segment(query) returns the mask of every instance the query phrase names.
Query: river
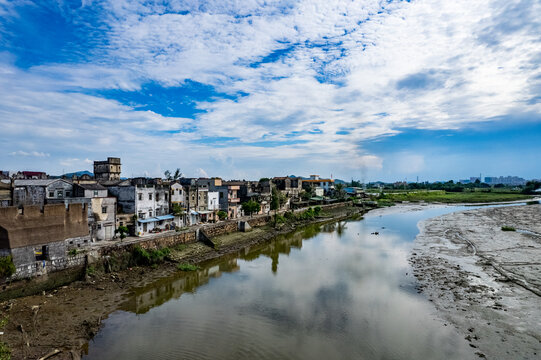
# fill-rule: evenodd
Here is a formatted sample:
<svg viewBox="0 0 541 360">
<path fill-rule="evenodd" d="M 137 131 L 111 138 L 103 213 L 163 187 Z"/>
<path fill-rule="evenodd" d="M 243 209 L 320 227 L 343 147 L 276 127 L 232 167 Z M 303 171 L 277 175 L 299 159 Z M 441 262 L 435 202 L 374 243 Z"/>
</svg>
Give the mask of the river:
<svg viewBox="0 0 541 360">
<path fill-rule="evenodd" d="M 464 359 L 473 357 L 473 353 L 467 342 L 449 325 L 437 317 L 433 305 L 415 290 L 416 283 L 407 260 L 418 230 L 417 223 L 422 220 L 466 208 L 459 206 L 427 206 L 407 211 L 395 208 L 367 213 L 364 219 L 307 227 L 267 244 L 203 265 L 200 271 L 178 274 L 134 291 L 133 295 L 103 322 L 103 327 L 90 343 L 85 359 L 376 359 Z"/>
</svg>

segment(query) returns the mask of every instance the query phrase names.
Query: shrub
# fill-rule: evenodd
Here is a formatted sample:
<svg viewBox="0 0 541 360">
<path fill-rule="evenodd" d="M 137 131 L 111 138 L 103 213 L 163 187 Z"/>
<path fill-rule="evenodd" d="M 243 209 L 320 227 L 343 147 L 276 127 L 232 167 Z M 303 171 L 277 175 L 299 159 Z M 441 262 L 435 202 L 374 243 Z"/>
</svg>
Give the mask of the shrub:
<svg viewBox="0 0 541 360">
<path fill-rule="evenodd" d="M 133 250 L 132 254 L 136 265 L 151 265 L 161 263 L 165 260 L 166 257 L 170 255 L 170 249 L 166 247 L 167 248 L 148 250 L 148 251 L 137 245 Z"/>
<path fill-rule="evenodd" d="M 227 213 L 225 211 L 221 210 L 217 212 L 217 214 L 220 220 L 224 220 L 227 219 Z"/>
<path fill-rule="evenodd" d="M 12 275 L 16 272 L 16 269 L 13 263 L 12 257 L 11 255 L 3 257 L 0 257 L 0 277 L 8 277 Z"/>
<path fill-rule="evenodd" d="M 78 251 L 78 250 L 74 248 L 75 249 L 72 249 L 68 251 L 68 255 L 73 256 L 77 255 Z"/>
<path fill-rule="evenodd" d="M 288 220 L 294 220 L 295 218 L 295 216 L 293 212 L 289 212 L 289 211 L 284 213 L 284 218 Z"/>
<path fill-rule="evenodd" d="M 195 271 L 199 269 L 199 267 L 198 266 L 186 263 L 180 263 L 177 265 L 177 269 L 181 271 Z"/>
<path fill-rule="evenodd" d="M 517 230 L 513 227 L 509 226 L 502 226 L 501 229 L 503 231 L 515 231 Z"/>
</svg>

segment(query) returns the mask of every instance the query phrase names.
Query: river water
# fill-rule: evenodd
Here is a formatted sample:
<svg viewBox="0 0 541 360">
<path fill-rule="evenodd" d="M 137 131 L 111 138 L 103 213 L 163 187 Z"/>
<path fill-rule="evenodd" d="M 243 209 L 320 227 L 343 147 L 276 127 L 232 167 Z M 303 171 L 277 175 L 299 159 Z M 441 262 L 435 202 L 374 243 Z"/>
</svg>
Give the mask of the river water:
<svg viewBox="0 0 541 360">
<path fill-rule="evenodd" d="M 89 345 L 87 359 L 376 359 L 470 359 L 473 353 L 467 342 L 453 330 L 452 326 L 437 318 L 432 304 L 415 291 L 415 282 L 407 258 L 418 230 L 417 223 L 421 220 L 463 209 L 456 207 L 426 207 L 421 210 L 404 212 L 395 210 L 369 212 L 363 220 L 353 220 L 318 226 L 310 226 L 271 242 L 204 265 L 200 271 L 176 274 L 140 289 L 104 321 L 104 326 Z"/>
</svg>

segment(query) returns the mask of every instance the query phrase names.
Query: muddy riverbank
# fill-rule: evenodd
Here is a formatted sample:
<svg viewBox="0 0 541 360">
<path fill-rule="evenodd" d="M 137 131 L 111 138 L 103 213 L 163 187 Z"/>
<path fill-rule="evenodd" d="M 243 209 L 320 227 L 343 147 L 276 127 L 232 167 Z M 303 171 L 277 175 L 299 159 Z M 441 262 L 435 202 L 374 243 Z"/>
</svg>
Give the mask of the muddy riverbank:
<svg viewBox="0 0 541 360">
<path fill-rule="evenodd" d="M 420 290 L 434 303 L 439 315 L 454 325 L 463 335 L 480 358 L 499 359 L 539 359 L 541 355 L 541 248 L 541 205 L 525 205 L 519 206 L 476 209 L 448 214 L 419 223 L 421 232 L 417 237 L 410 259 Z M 513 228 L 517 231 L 503 231 L 502 227 Z"/>
<path fill-rule="evenodd" d="M 88 342 L 98 331 L 102 322 L 109 314 L 118 309 L 134 290 L 176 272 L 178 263 L 198 264 L 240 251 L 244 248 L 270 241 L 276 236 L 293 231 L 298 227 L 307 224 L 328 222 L 346 218 L 359 213 L 362 208 L 345 206 L 323 211 L 325 216 L 311 221 L 282 223 L 276 227 L 269 225 L 244 233 L 233 233 L 212 239 L 219 245 L 214 249 L 199 242 L 185 245 L 172 250 L 169 260 L 156 267 L 135 267 L 116 272 L 89 272 L 85 280 L 75 282 L 69 285 L 37 295 L 10 300 L 0 303 L 0 320 L 8 318 L 7 325 L 1 330 L 5 333 L 0 336 L 0 341 L 6 343 L 11 350 L 12 359 L 35 359 L 57 350 L 61 351 L 51 359 L 78 359 L 85 353 Z"/>
</svg>

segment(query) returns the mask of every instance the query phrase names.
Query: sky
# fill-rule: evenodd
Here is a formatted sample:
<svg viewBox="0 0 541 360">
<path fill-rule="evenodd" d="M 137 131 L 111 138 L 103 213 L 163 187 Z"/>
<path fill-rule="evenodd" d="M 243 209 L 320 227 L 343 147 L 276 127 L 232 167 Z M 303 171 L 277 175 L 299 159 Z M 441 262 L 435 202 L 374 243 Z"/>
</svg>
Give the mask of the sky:
<svg viewBox="0 0 541 360">
<path fill-rule="evenodd" d="M 92 169 L 92 161 L 121 156 L 124 176 L 161 176 L 165 170 L 180 168 L 184 176 L 220 176 L 227 179 L 255 179 L 272 176 L 319 174 L 324 177 L 370 181 L 433 181 L 485 176 L 516 175 L 529 179 L 541 177 L 541 2 L 533 0 L 438 0 L 385 1 L 365 0 L 259 0 L 155 1 L 149 0 L 57 1 L 0 0 L 0 170 L 41 170 L 53 174 Z"/>
</svg>

